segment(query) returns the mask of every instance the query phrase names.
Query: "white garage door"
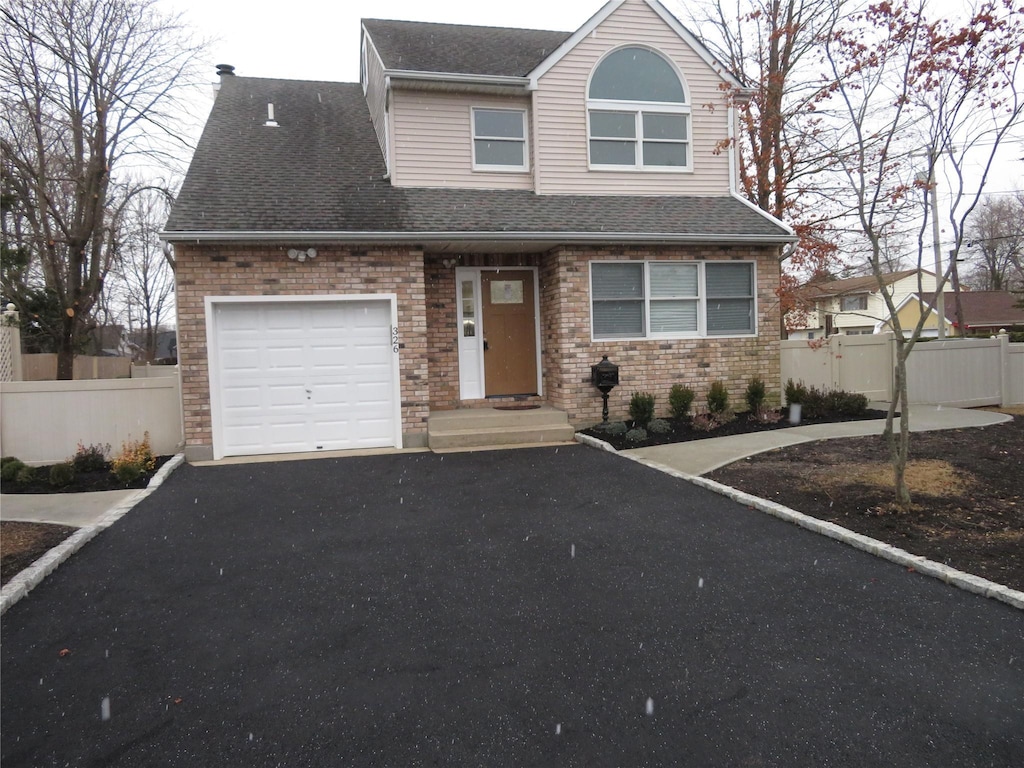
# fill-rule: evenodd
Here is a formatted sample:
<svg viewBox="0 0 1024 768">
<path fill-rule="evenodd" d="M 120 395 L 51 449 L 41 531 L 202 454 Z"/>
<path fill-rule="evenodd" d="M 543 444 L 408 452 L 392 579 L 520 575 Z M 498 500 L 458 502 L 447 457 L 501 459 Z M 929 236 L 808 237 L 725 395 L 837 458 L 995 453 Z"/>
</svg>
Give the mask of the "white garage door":
<svg viewBox="0 0 1024 768">
<path fill-rule="evenodd" d="M 215 455 L 240 455 L 362 448 L 398 445 L 395 367 L 399 364 L 391 340 L 391 301 L 385 300 L 260 303 L 214 303 L 214 332 L 216 336 L 216 387 Z"/>
</svg>

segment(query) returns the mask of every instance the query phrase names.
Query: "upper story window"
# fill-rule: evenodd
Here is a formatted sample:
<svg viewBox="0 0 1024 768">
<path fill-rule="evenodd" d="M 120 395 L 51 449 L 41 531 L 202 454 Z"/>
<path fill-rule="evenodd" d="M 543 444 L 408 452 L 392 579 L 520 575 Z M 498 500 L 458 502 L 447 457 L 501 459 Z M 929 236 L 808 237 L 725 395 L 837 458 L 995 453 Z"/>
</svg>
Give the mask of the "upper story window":
<svg viewBox="0 0 1024 768">
<path fill-rule="evenodd" d="M 613 51 L 600 62 L 592 75 L 588 92 L 588 132 L 590 168 L 619 170 L 656 170 L 685 171 L 691 169 L 690 108 L 683 82 L 674 65 L 657 53 L 646 48 L 631 46 Z"/>
<path fill-rule="evenodd" d="M 492 109 L 472 108 L 473 170 L 504 171 L 528 171 L 526 140 L 526 111 L 511 109 Z"/>
<path fill-rule="evenodd" d="M 841 297 L 840 301 L 841 311 L 863 311 L 867 310 L 867 294 L 858 294 L 854 295 L 846 296 Z"/>
</svg>

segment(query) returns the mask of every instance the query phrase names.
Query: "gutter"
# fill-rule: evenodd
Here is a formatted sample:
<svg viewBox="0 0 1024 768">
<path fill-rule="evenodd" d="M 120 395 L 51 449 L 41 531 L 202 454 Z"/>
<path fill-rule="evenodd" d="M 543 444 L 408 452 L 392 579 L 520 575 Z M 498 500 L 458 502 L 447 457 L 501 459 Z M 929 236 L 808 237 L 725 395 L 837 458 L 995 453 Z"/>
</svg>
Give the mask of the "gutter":
<svg viewBox="0 0 1024 768">
<path fill-rule="evenodd" d="M 518 86 L 525 90 L 531 80 L 526 77 L 434 72 L 388 69 L 384 69 L 384 77 L 394 79 L 458 83 L 468 84 L 487 85 Z"/>
<path fill-rule="evenodd" d="M 564 243 L 600 243 L 617 242 L 655 244 L 662 243 L 722 243 L 777 244 L 792 243 L 796 238 L 790 235 L 606 232 L 501 232 L 485 231 L 463 232 L 428 231 L 420 232 L 287 231 L 283 230 L 256 231 L 252 230 L 224 231 L 195 230 L 191 231 L 166 231 L 159 233 L 159 237 L 168 242 L 262 242 L 373 243 L 390 242 L 403 243 L 489 241 L 507 242 L 522 241 L 529 242 L 542 241 Z"/>
</svg>

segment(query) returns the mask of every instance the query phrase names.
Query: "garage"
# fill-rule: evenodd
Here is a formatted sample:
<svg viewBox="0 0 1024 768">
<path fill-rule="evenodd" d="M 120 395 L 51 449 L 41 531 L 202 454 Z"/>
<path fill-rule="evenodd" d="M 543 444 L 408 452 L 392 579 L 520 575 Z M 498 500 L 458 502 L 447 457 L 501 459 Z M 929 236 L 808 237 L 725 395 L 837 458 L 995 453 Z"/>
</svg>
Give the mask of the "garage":
<svg viewBox="0 0 1024 768">
<path fill-rule="evenodd" d="M 214 457 L 401 446 L 397 342 L 391 333 L 396 324 L 394 296 L 380 297 L 208 297 L 207 308 Z"/>
</svg>

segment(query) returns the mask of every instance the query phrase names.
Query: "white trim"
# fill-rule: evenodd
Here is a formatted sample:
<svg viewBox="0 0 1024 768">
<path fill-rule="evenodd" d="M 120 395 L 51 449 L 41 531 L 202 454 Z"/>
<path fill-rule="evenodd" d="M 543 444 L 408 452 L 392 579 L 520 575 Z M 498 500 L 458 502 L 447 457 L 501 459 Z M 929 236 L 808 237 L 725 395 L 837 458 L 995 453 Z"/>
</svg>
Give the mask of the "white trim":
<svg viewBox="0 0 1024 768">
<path fill-rule="evenodd" d="M 354 231 L 260 230 L 200 230 L 196 231 L 166 231 L 158 233 L 159 238 L 172 243 L 230 242 L 343 243 L 383 243 L 387 242 L 410 243 L 484 241 L 555 242 L 560 244 L 619 243 L 670 244 L 675 243 L 727 243 L 782 244 L 797 240 L 794 234 L 776 235 L 637 232 L 558 232 L 484 231 L 462 232 L 427 231 L 421 232 L 397 231 Z M 744 199 L 734 195 L 738 199 L 786 231 L 793 232 L 789 227 Z"/>
<path fill-rule="evenodd" d="M 488 85 L 503 85 L 520 86 L 525 90 L 529 83 L 529 78 L 525 77 L 454 73 L 392 69 L 385 68 L 384 74 L 394 79 L 432 81 Z"/>
<path fill-rule="evenodd" d="M 610 0 L 561 45 L 531 71 L 528 76 L 530 90 L 537 89 L 541 78 L 623 4 L 624 0 Z M 724 81 L 737 88 L 742 88 L 743 84 L 718 61 L 708 49 L 656 0 L 644 0 L 697 55 Z"/>
<path fill-rule="evenodd" d="M 481 274 L 482 268 L 470 267 L 456 267 L 455 272 L 455 287 L 457 311 L 457 339 L 456 350 L 459 360 L 459 400 L 466 400 L 484 399 L 485 395 L 485 375 L 482 342 L 483 337 L 482 326 L 482 313 Z M 479 392 L 475 397 L 473 393 L 464 390 L 462 372 L 464 363 L 469 367 L 468 361 L 464 361 L 462 353 L 462 331 L 464 319 L 461 286 L 467 279 L 472 280 L 474 295 L 474 317 L 476 324 L 474 337 L 475 353 L 477 365 L 477 379 L 479 383 Z"/>
<path fill-rule="evenodd" d="M 535 342 L 537 387 L 536 391 L 538 396 L 544 396 L 541 339 L 541 315 L 539 281 L 539 268 L 531 266 L 493 266 L 489 267 L 457 267 L 456 272 L 456 294 L 460 334 L 462 316 L 459 274 L 474 274 L 475 310 L 478 319 L 477 332 L 478 357 L 480 366 L 481 398 L 467 398 L 462 396 L 460 375 L 460 400 L 487 398 L 484 356 L 482 345 L 486 331 L 483 314 L 482 275 L 484 271 L 490 272 L 513 271 L 529 271 L 533 272 Z M 459 363 L 461 367 L 461 353 Z"/>
<path fill-rule="evenodd" d="M 527 115 L 527 110 L 522 108 L 485 107 L 471 106 L 470 113 L 472 171 L 478 171 L 508 173 L 530 173 L 530 166 Z M 518 113 L 521 117 L 522 133 L 522 138 L 489 136 L 478 136 L 476 128 L 476 116 L 478 112 Z M 485 140 L 513 142 L 522 143 L 523 165 L 509 165 L 483 164 L 477 162 L 476 142 L 478 138 Z"/>
<path fill-rule="evenodd" d="M 207 361 L 213 457 L 216 461 L 224 457 L 224 446 L 219 374 L 219 351 L 214 309 L 216 305 L 229 304 L 304 303 L 325 302 L 388 301 L 390 306 L 392 339 L 399 339 L 398 312 L 398 297 L 394 292 L 374 294 L 284 295 L 204 296 Z M 392 390 L 394 429 L 394 448 L 403 448 L 401 401 L 401 356 L 396 342 L 395 355 L 392 370 Z"/>
<path fill-rule="evenodd" d="M 730 195 L 736 199 L 768 221 L 784 230 L 788 235 L 783 237 L 772 236 L 764 242 L 794 242 L 799 239 L 796 234 L 794 229 L 784 221 L 763 210 L 740 193 L 733 191 Z"/>
<path fill-rule="evenodd" d="M 588 262 L 588 292 L 587 296 L 590 328 L 590 340 L 594 343 L 607 343 L 699 339 L 756 338 L 759 333 L 759 326 L 757 284 L 757 262 L 753 260 L 690 260 L 638 259 L 596 259 Z M 595 337 L 593 311 L 594 304 L 593 293 L 593 268 L 595 264 L 643 264 L 644 295 L 640 300 L 644 306 L 645 336 L 625 337 Z M 696 265 L 698 270 L 697 327 L 696 332 L 668 333 L 651 333 L 649 329 L 651 294 L 649 264 L 689 264 Z M 752 332 L 747 333 L 707 334 L 707 309 L 706 270 L 707 266 L 716 264 L 749 264 L 752 268 Z"/>
</svg>

